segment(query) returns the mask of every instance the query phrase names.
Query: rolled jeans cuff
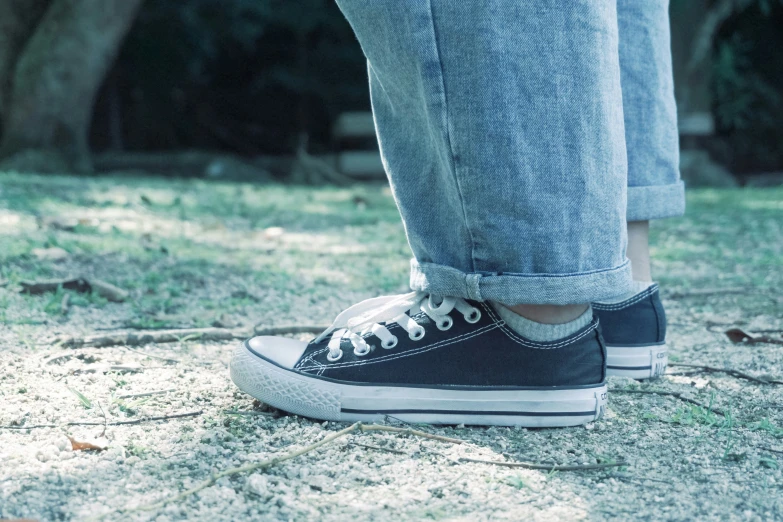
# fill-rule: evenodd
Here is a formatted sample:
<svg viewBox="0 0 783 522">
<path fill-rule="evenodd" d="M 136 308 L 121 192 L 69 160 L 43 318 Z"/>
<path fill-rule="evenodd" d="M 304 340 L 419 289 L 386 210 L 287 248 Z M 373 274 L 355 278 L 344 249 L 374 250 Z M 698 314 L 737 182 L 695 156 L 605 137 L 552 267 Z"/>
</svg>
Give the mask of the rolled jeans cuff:
<svg viewBox="0 0 783 522">
<path fill-rule="evenodd" d="M 410 284 L 412 290 L 428 292 L 440 296 L 451 296 L 482 301 L 490 300 L 509 305 L 524 304 L 551 304 L 555 305 L 582 304 L 604 299 L 610 299 L 628 290 L 632 281 L 630 261 L 616 267 L 580 273 L 560 274 L 530 274 L 508 273 L 497 274 L 477 273 L 466 273 L 452 267 L 431 263 L 420 263 L 412 258 Z"/>
<path fill-rule="evenodd" d="M 683 215 L 685 208 L 684 182 L 680 181 L 674 184 L 641 186 L 628 186 L 627 191 L 627 221 L 643 221 Z"/>
</svg>

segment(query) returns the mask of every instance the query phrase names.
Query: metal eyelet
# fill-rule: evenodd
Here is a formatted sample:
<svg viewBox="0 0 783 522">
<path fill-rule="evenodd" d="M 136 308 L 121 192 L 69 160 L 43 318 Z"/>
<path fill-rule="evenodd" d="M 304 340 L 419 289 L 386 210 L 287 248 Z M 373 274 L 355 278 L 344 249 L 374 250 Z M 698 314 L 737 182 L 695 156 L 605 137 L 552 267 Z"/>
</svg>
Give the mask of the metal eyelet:
<svg viewBox="0 0 783 522">
<path fill-rule="evenodd" d="M 343 357 L 343 352 L 341 349 L 338 356 L 333 358 L 331 352 L 327 353 L 326 359 L 330 362 L 335 362 L 339 360 Z"/>
<path fill-rule="evenodd" d="M 354 347 L 353 353 L 357 356 L 361 357 L 366 355 L 369 354 L 372 349 L 372 345 L 366 344 L 366 349 L 363 351 L 358 351 L 357 347 Z"/>
<path fill-rule="evenodd" d="M 464 316 L 465 320 L 469 323 L 474 324 L 478 322 L 481 318 L 481 313 L 479 309 L 473 307 L 473 311 L 469 314 Z"/>
<path fill-rule="evenodd" d="M 420 340 L 424 337 L 425 333 L 425 329 L 423 327 L 419 326 L 419 328 L 409 333 L 409 338 L 414 341 L 416 341 Z"/>
<path fill-rule="evenodd" d="M 452 327 L 453 323 L 453 319 L 449 316 L 447 315 L 442 319 L 445 319 L 441 322 L 436 322 L 436 325 L 439 330 L 444 331 L 448 330 Z"/>
<path fill-rule="evenodd" d="M 399 339 L 395 336 L 393 336 L 391 341 L 389 343 L 383 342 L 382 342 L 381 346 L 385 349 L 390 349 L 394 348 L 397 344 Z"/>
</svg>

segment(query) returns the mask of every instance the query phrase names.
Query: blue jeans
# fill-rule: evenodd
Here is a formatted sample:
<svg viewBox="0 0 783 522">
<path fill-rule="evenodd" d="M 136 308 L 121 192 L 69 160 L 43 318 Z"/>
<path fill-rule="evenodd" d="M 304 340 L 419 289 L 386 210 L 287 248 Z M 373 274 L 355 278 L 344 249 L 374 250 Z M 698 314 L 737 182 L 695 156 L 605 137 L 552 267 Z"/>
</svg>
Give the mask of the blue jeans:
<svg viewBox="0 0 783 522">
<path fill-rule="evenodd" d="M 632 277 L 626 254 L 626 222 L 678 215 L 684 211 L 684 189 L 678 173 L 678 137 L 672 79 L 667 0 L 337 0 L 367 56 L 372 105 L 382 156 L 413 252 L 411 288 L 437 294 L 514 304 L 556 304 L 585 303 L 626 293 Z"/>
</svg>

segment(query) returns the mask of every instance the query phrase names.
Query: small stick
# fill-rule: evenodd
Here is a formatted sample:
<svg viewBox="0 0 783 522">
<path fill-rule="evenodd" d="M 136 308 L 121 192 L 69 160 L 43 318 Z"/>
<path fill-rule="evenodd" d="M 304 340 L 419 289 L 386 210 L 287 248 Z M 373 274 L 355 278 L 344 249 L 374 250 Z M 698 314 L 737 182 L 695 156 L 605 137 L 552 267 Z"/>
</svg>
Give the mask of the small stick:
<svg viewBox="0 0 783 522">
<path fill-rule="evenodd" d="M 60 305 L 60 311 L 61 315 L 67 315 L 69 310 L 69 305 L 70 295 L 69 293 L 65 293 L 62 298 Z"/>
<path fill-rule="evenodd" d="M 140 424 L 145 422 L 149 422 L 174 419 L 179 418 L 191 417 L 200 415 L 204 412 L 200 410 L 192 412 L 162 416 L 150 417 L 144 417 L 131 421 L 118 421 L 106 423 L 102 422 L 84 421 L 71 421 L 59 425 L 55 424 L 36 425 L 24 426 L 26 425 L 16 426 L 0 426 L 0 429 L 21 430 L 39 428 L 57 428 L 63 426 L 100 426 L 104 425 L 111 426 Z"/>
<path fill-rule="evenodd" d="M 283 335 L 296 334 L 311 333 L 315 334 L 320 333 L 327 329 L 329 325 L 286 325 L 274 327 L 261 327 L 261 325 L 256 325 L 254 329 L 255 335 Z"/>
<path fill-rule="evenodd" d="M 627 389 L 623 390 L 612 390 L 611 393 L 625 394 L 643 394 L 675 397 L 680 400 L 709 410 L 719 415 L 726 415 L 723 411 L 714 407 L 710 406 L 684 396 L 678 392 L 672 392 L 660 390 L 632 390 Z"/>
<path fill-rule="evenodd" d="M 156 395 L 163 394 L 171 392 L 175 392 L 176 391 L 175 387 L 174 388 L 162 390 L 141 393 L 131 394 L 122 395 L 116 397 L 122 399 L 141 397 Z"/>
<path fill-rule="evenodd" d="M 126 345 L 124 348 L 135 353 L 146 356 L 146 357 L 153 358 L 169 362 L 180 363 L 181 361 L 177 359 L 169 358 L 146 353 Z"/>
<path fill-rule="evenodd" d="M 783 384 L 783 381 L 769 380 L 764 379 L 752 376 L 743 372 L 730 368 L 720 368 L 708 366 L 682 363 L 669 363 L 669 366 L 671 366 L 691 368 L 708 372 L 725 373 L 735 377 L 744 379 L 761 384 Z"/>
<path fill-rule="evenodd" d="M 61 359 L 70 358 L 74 356 L 73 350 L 68 352 L 63 352 L 54 355 L 47 359 L 43 360 L 43 365 L 47 365 L 53 363 L 51 362 L 57 361 Z"/>
<path fill-rule="evenodd" d="M 224 410 L 224 414 L 232 415 L 253 416 L 275 417 L 276 415 L 270 412 L 254 411 L 238 411 Z"/>
<path fill-rule="evenodd" d="M 152 331 L 140 333 L 134 332 L 127 332 L 104 335 L 97 335 L 81 337 L 68 337 L 54 340 L 61 346 L 70 348 L 87 347 L 104 347 L 124 345 L 129 346 L 138 346 L 153 343 L 165 343 L 180 342 L 184 340 L 219 341 L 242 339 L 249 337 L 250 333 L 244 330 L 232 330 L 221 328 L 191 328 L 189 329 L 179 329 Z"/>
<path fill-rule="evenodd" d="M 505 462 L 462 457 L 458 459 L 461 462 L 466 462 L 488 464 L 506 467 L 541 470 L 560 471 L 574 471 L 602 469 L 614 467 L 628 466 L 628 463 L 623 461 L 612 463 L 608 463 L 581 465 L 552 465 L 527 462 Z"/>
<path fill-rule="evenodd" d="M 375 450 L 393 453 L 403 455 L 408 455 L 405 452 L 398 450 L 371 445 L 354 442 L 352 442 L 351 445 L 365 448 Z"/>
<path fill-rule="evenodd" d="M 145 422 L 149 422 L 197 416 L 203 414 L 203 409 L 198 411 L 154 417 L 144 417 L 131 421 L 117 421 L 108 423 L 109 426 L 126 425 L 131 425 L 140 424 Z M 85 421 L 86 422 L 70 422 L 66 425 L 90 425 L 101 424 L 99 423 L 89 422 Z"/>
<path fill-rule="evenodd" d="M 363 432 L 368 431 L 384 431 L 404 434 L 455 444 L 464 444 L 464 440 L 431 434 L 421 431 L 412 429 L 378 425 L 373 424 L 371 425 L 360 425 L 359 429 Z"/>
<path fill-rule="evenodd" d="M 96 401 L 101 411 L 104 421 L 102 434 L 98 437 L 104 437 L 106 433 L 107 427 L 107 418 L 105 413 L 100 402 Z"/>
</svg>

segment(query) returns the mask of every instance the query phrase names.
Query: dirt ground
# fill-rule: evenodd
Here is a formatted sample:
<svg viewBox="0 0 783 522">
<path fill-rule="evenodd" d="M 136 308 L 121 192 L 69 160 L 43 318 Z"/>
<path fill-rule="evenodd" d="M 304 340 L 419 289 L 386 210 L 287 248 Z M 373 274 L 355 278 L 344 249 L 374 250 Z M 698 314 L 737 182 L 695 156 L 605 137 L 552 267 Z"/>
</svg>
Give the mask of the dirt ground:
<svg viewBox="0 0 783 522">
<path fill-rule="evenodd" d="M 686 217 L 653 223 L 654 269 L 669 317 L 670 369 L 654 383 L 611 378 L 609 411 L 602 421 L 579 428 L 539 430 L 495 428 L 406 426 L 389 417 L 387 424 L 463 440 L 458 444 L 392 432 L 353 432 L 301 456 L 264 469 L 229 474 L 193 494 L 163 502 L 225 470 L 283 456 L 348 426 L 285 415 L 255 402 L 232 386 L 226 366 L 236 339 L 213 341 L 198 333 L 178 333 L 175 342 L 70 348 L 69 338 L 213 327 L 239 336 L 255 327 L 325 324 L 338 312 L 362 298 L 407 291 L 408 249 L 388 188 L 378 185 L 320 189 L 122 176 L 94 178 L 0 174 L 0 517 L 46 520 L 292 520 L 783 520 L 783 189 L 705 189 L 689 191 Z M 92 284 L 93 293 L 54 286 L 35 295 L 19 292 L 27 283 L 82 277 Z M 528 469 L 469 461 L 542 463 L 545 469 Z M 755 340 L 735 343 L 724 332 L 739 327 Z M 106 449 L 75 451 L 69 438 Z M 119 291 L 99 291 L 96 280 L 114 285 Z M 573 471 L 552 471 L 558 465 L 579 467 Z"/>
</svg>

